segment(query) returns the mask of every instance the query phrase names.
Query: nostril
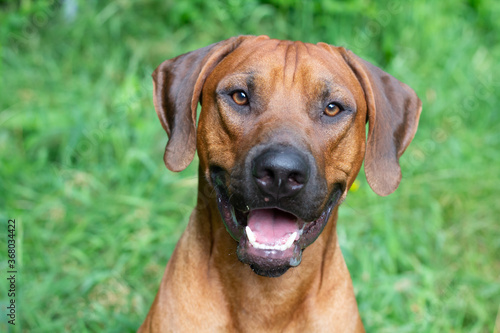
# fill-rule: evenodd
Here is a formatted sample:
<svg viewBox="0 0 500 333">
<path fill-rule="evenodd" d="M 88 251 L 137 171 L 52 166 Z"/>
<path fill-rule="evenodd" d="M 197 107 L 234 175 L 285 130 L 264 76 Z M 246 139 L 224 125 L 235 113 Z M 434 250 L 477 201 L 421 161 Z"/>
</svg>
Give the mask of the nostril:
<svg viewBox="0 0 500 333">
<path fill-rule="evenodd" d="M 262 168 L 264 169 L 256 170 L 254 168 L 254 176 L 258 182 L 259 182 L 264 185 L 270 185 L 275 182 L 274 181 L 275 177 L 274 172 L 270 169 L 266 169 Z"/>
<path fill-rule="evenodd" d="M 304 175 L 297 173 L 291 173 L 288 177 L 288 182 L 291 186 L 295 187 L 296 186 L 303 186 L 304 182 L 305 184 L 305 179 Z"/>
</svg>

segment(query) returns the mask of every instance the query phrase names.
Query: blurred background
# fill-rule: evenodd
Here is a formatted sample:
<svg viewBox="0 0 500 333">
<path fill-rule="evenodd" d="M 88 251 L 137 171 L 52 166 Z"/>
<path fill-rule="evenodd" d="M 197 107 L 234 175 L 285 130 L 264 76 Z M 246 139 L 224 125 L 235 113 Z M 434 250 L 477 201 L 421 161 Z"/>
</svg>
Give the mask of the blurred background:
<svg viewBox="0 0 500 333">
<path fill-rule="evenodd" d="M 143 0 L 89 1 L 65 0 L 0 0 L 0 217 L 1 223 L 0 332 L 133 332 L 141 324 L 155 296 L 164 268 L 195 204 L 197 160 L 179 175 L 168 171 L 161 160 L 167 139 L 153 108 L 151 72 L 164 60 L 238 34 L 265 34 L 275 38 L 328 43 L 346 47 L 413 87 L 424 103 L 418 133 L 402 159 L 403 180 L 396 193 L 380 198 L 369 189 L 362 171 L 340 211 L 338 230 L 341 246 L 354 283 L 360 311 L 368 332 L 500 332 L 500 111 L 500 60 L 500 2 L 496 0 L 389 1 L 277 0 Z M 15 328 L 6 324 L 7 288 L 7 220 L 16 218 L 17 284 L 17 319 Z"/>
</svg>

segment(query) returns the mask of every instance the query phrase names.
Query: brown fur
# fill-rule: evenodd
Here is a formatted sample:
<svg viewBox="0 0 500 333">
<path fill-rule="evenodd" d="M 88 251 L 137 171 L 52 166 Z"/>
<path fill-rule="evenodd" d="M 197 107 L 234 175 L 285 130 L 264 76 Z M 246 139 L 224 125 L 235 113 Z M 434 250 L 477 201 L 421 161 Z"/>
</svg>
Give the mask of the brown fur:
<svg viewBox="0 0 500 333">
<path fill-rule="evenodd" d="M 155 86 L 155 106 L 161 122 L 170 137 L 164 156 L 167 167 L 174 171 L 183 170 L 192 160 L 196 147 L 200 158 L 198 200 L 187 227 L 168 264 L 156 298 L 139 332 L 364 332 L 354 295 L 351 279 L 338 244 L 336 230 L 338 203 L 320 237 L 304 251 L 302 263 L 278 278 L 263 277 L 253 273 L 249 266 L 240 262 L 236 255 L 237 242 L 226 231 L 218 210 L 209 173 L 209 166 L 215 164 L 226 170 L 234 170 L 242 167 L 244 159 L 251 148 L 265 142 L 290 142 L 310 152 L 315 159 L 318 172 L 325 179 L 329 192 L 337 182 L 345 185 L 339 204 L 358 175 L 364 157 L 367 178 L 372 189 L 380 195 L 388 195 L 396 189 L 401 178 L 398 160 L 415 134 L 422 103 L 409 87 L 345 49 L 321 43 L 316 45 L 269 39 L 265 36 L 239 36 L 164 62 L 153 74 Z M 334 82 L 333 90 L 336 97 L 353 107 L 354 112 L 333 124 L 321 124 L 311 114 L 316 98 L 325 90 L 324 81 Z M 215 93 L 227 86 L 247 84 L 248 73 L 252 73 L 253 94 L 258 95 L 259 113 L 248 116 L 236 112 Z M 202 109 L 196 130 L 196 106 L 201 97 Z M 365 125 L 369 120 L 369 135 L 365 138 Z"/>
</svg>

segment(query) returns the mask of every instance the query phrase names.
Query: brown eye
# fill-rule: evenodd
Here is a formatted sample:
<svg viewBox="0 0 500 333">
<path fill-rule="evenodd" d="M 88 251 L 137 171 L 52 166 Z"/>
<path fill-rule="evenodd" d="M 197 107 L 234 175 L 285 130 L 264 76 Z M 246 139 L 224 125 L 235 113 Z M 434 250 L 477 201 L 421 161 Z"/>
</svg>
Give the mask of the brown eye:
<svg viewBox="0 0 500 333">
<path fill-rule="evenodd" d="M 337 104 L 333 103 L 329 103 L 326 107 L 324 111 L 324 113 L 328 116 L 332 117 L 338 114 L 341 110 L 339 106 Z"/>
<path fill-rule="evenodd" d="M 232 94 L 232 98 L 236 104 L 240 105 L 244 105 L 248 104 L 248 97 L 246 93 L 242 91 L 237 91 Z"/>
</svg>

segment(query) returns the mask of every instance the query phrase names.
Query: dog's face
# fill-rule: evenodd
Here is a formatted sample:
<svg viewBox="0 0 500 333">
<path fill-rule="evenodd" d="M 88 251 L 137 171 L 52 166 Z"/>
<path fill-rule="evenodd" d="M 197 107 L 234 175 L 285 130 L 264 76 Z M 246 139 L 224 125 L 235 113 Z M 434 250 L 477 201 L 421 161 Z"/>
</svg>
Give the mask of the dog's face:
<svg viewBox="0 0 500 333">
<path fill-rule="evenodd" d="M 403 84 L 343 49 L 323 44 L 316 45 L 251 37 L 241 37 L 229 43 L 212 46 L 208 54 L 203 52 L 197 57 L 170 60 L 167 69 L 159 67 L 155 75 L 155 105 L 164 126 L 173 141 L 175 132 L 184 132 L 186 145 L 192 145 L 188 132 L 192 131 L 192 114 L 201 93 L 202 108 L 197 131 L 197 145 L 201 170 L 208 181 L 215 189 L 218 207 L 227 230 L 236 241 L 238 258 L 250 266 L 258 274 L 266 276 L 280 276 L 290 268 L 300 263 L 302 251 L 319 236 L 327 222 L 334 207 L 344 199 L 360 168 L 365 152 L 365 132 L 366 120 L 371 119 L 367 153 L 367 176 L 373 189 L 384 195 L 394 191 L 401 175 L 386 175 L 392 172 L 399 172 L 398 159 L 414 135 L 421 103 L 414 93 Z M 179 74 L 194 78 L 191 83 L 193 92 L 187 97 L 189 113 L 183 115 L 177 111 L 180 96 L 177 92 L 175 79 Z M 185 161 L 176 161 L 172 167 L 170 160 L 179 159 L 179 152 L 166 147 L 165 162 L 172 169 L 182 168 Z M 184 73 L 173 67 L 183 63 Z M 171 79 L 158 78 L 166 73 Z M 191 67 L 200 67 L 200 71 L 192 71 Z M 377 120 L 385 123 L 377 125 Z"/>
<path fill-rule="evenodd" d="M 219 208 L 225 224 L 232 237 L 239 242 L 238 253 L 240 260 L 251 265 L 255 272 L 265 275 L 281 275 L 284 270 L 300 263 L 302 250 L 317 238 L 327 222 L 333 207 L 346 192 L 360 168 L 364 152 L 366 113 L 363 91 L 355 76 L 340 55 L 333 54 L 321 47 L 299 43 L 274 41 L 261 45 L 249 44 L 232 52 L 208 76 L 203 89 L 202 109 L 198 129 L 198 152 L 202 168 L 216 189 Z"/>
</svg>

